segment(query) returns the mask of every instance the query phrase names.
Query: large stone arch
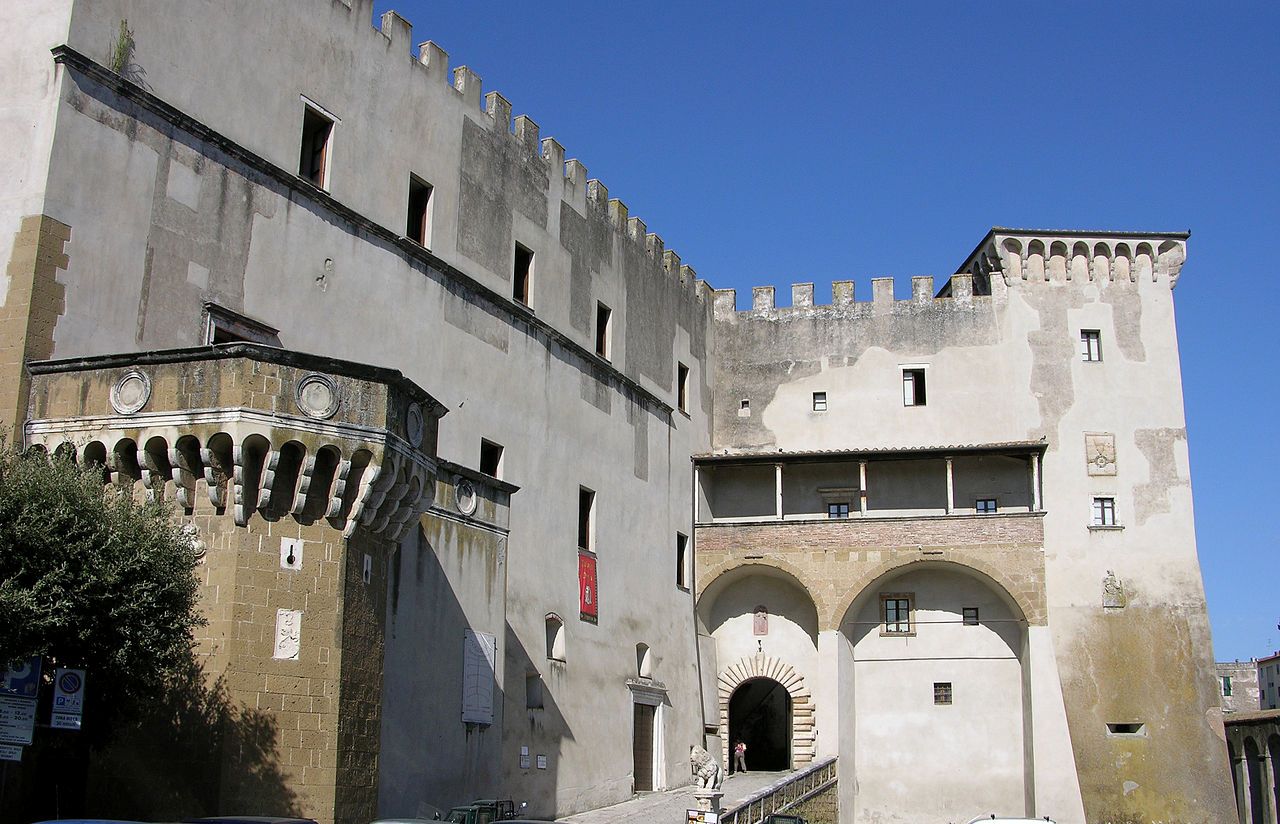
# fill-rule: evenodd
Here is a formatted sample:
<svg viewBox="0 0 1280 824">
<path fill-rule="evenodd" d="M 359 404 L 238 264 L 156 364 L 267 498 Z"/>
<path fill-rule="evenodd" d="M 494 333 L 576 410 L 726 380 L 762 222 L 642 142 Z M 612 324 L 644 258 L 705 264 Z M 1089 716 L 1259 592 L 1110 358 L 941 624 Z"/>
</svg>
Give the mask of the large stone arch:
<svg viewBox="0 0 1280 824">
<path fill-rule="evenodd" d="M 786 689 L 792 700 L 791 743 L 793 766 L 798 767 L 814 760 L 816 743 L 813 698 L 805 683 L 803 676 L 781 658 L 763 653 L 755 655 L 744 657 L 720 671 L 718 678 L 718 700 L 720 729 L 726 731 L 722 746 L 723 763 L 728 764 L 730 742 L 728 738 L 730 700 L 735 690 L 747 681 L 758 678 L 767 678 L 778 682 Z"/>
<path fill-rule="evenodd" d="M 956 569 L 985 580 L 992 589 L 1004 596 L 1029 625 L 1044 625 L 1047 621 L 1047 610 L 1045 603 L 1043 562 L 1041 560 L 1021 571 L 1021 581 L 1015 579 L 1006 571 L 973 554 L 952 550 L 947 550 L 940 553 L 922 557 L 890 558 L 864 572 L 834 602 L 824 618 L 824 628 L 836 629 L 842 626 L 851 608 L 881 580 L 908 572 L 914 568 L 939 567 Z"/>
<path fill-rule="evenodd" d="M 822 610 L 817 595 L 818 590 L 810 579 L 809 573 L 799 565 L 793 563 L 779 554 L 768 554 L 751 557 L 737 556 L 727 556 L 719 563 L 712 563 L 698 570 L 696 586 L 696 598 L 700 601 L 713 586 L 721 583 L 731 574 L 744 572 L 750 573 L 749 567 L 781 571 L 794 580 L 795 584 L 808 594 L 818 607 L 821 616 Z"/>
</svg>

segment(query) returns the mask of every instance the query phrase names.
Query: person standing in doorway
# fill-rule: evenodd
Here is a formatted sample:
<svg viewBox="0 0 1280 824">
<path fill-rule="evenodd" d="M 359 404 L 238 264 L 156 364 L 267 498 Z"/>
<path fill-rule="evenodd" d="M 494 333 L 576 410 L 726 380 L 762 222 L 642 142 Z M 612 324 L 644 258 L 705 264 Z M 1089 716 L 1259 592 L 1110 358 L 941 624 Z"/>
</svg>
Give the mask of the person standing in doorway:
<svg viewBox="0 0 1280 824">
<path fill-rule="evenodd" d="M 745 759 L 745 753 L 747 748 L 745 743 L 739 740 L 734 746 L 734 771 L 740 773 L 746 772 Z"/>
</svg>

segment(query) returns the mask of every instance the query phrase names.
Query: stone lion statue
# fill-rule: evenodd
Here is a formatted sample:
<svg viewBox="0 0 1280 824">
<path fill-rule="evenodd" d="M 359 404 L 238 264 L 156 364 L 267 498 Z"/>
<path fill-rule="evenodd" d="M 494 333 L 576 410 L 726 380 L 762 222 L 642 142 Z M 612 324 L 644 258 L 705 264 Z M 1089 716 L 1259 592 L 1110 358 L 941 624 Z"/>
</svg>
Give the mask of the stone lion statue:
<svg viewBox="0 0 1280 824">
<path fill-rule="evenodd" d="M 702 746 L 694 745 L 691 748 L 690 760 L 696 786 L 700 789 L 718 790 L 722 786 L 725 775 L 724 769 L 718 760 L 714 758 Z"/>
</svg>

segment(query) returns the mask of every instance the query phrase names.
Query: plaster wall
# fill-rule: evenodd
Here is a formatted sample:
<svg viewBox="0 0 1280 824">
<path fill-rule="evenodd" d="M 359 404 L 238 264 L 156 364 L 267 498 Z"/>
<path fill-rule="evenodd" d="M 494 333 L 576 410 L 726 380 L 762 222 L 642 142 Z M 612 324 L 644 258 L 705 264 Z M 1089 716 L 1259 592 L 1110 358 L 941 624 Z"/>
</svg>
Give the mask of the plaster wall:
<svg viewBox="0 0 1280 824">
<path fill-rule="evenodd" d="M 434 505 L 389 561 L 386 657 L 384 672 L 381 759 L 387 767 L 380 780 L 378 808 L 393 817 L 430 817 L 429 805 L 444 808 L 467 803 L 502 785 L 503 686 L 507 683 L 504 657 L 496 657 L 492 683 L 493 723 L 458 723 L 464 706 L 464 640 L 466 629 L 504 639 L 507 544 L 506 523 L 509 494 L 476 478 L 471 480 L 478 504 L 471 515 L 458 510 L 457 482 L 462 478 L 445 469 L 436 484 Z"/>
<path fill-rule="evenodd" d="M 845 629 L 853 642 L 858 785 L 860 789 L 853 819 L 889 822 L 942 822 L 962 820 L 987 811 L 1022 811 L 1025 794 L 1023 675 L 1021 660 L 1023 626 L 998 595 L 976 580 L 954 572 L 933 570 L 909 573 L 881 583 L 877 590 L 912 594 L 916 634 L 906 637 L 881 635 L 880 599 L 873 592 Z M 952 704 L 935 704 L 934 683 L 945 682 L 952 686 Z M 962 607 L 978 607 L 982 623 L 978 626 L 962 625 Z M 971 780 L 976 765 L 980 765 L 982 782 Z"/>
<path fill-rule="evenodd" d="M 969 275 L 955 278 L 940 299 L 918 278 L 912 300 L 894 301 L 888 283 L 876 281 L 874 300 L 821 307 L 774 308 L 767 302 L 745 312 L 733 312 L 731 296 L 717 292 L 716 395 L 751 399 L 751 418 L 717 406 L 712 448 L 732 452 L 919 447 L 1046 439 L 1042 476 L 1045 567 L 1049 621 L 1085 809 L 1090 820 L 1129 816 L 1142 820 L 1208 821 L 1231 802 L 1220 755 L 1222 746 L 1203 592 L 1196 555 L 1171 287 L 1182 264 L 1176 242 L 1155 240 L 1169 246 L 1167 262 L 1131 280 L 1125 275 L 1065 278 L 1065 270 L 1036 278 L 1004 277 L 997 268 L 974 295 Z M 1117 761 L 1106 724 L 1127 713 L 1148 724 L 1147 758 Z M 1113 475 L 1091 471 L 1085 433 L 1103 433 L 1114 437 Z M 902 368 L 924 369 L 928 388 L 926 406 L 903 406 Z M 1089 529 L 1094 496 L 1115 497 L 1121 529 Z M 1080 330 L 1099 329 L 1105 346 L 1103 362 L 1081 362 Z M 1121 583 L 1125 607 L 1104 609 L 1103 585 L 1109 571 Z M 957 506 L 969 506 L 976 482 L 969 466 L 957 473 Z M 1004 494 L 1020 509 L 1030 498 L 1013 473 Z M 811 395 L 826 391 L 829 410 L 819 417 L 811 412 Z M 1173 686 L 1177 710 L 1168 693 L 1136 687 L 1150 682 Z M 922 514 L 941 510 L 921 500 L 908 511 Z M 1145 650 L 1166 650 L 1170 657 L 1157 664 Z M 876 485 L 869 465 L 868 489 L 875 510 Z"/>
<path fill-rule="evenodd" d="M 653 678 L 666 684 L 664 782 L 674 785 L 688 781 L 688 742 L 700 739 L 701 725 L 691 594 L 675 586 L 675 534 L 692 535 L 688 456 L 709 443 L 705 357 L 710 311 L 687 270 L 595 187 L 592 199 L 580 166 L 565 177 L 558 149 L 512 134 L 499 99 L 492 119 L 480 110 L 469 74 L 456 92 L 435 69 L 410 59 L 407 28 L 389 18 L 385 35 L 368 27 L 368 5 L 317 0 L 290 4 L 109 2 L 76 5 L 69 44 L 97 61 L 122 18 L 134 31 L 136 75 L 151 95 L 69 68 L 60 100 L 47 208 L 72 225 L 66 306 L 54 332 L 55 356 L 138 350 L 200 343 L 200 304 L 208 299 L 278 328 L 282 346 L 396 368 L 436 395 L 451 411 L 438 441 L 440 457 L 475 466 L 482 437 L 504 445 L 503 477 L 522 487 L 510 513 L 505 624 L 499 636 L 504 717 L 522 721 L 503 730 L 500 779 L 479 791 L 530 801 L 530 814 L 560 814 L 621 800 L 632 792 L 630 741 L 614 731 L 630 720 L 636 643 L 653 648 Z M 271 169 L 296 169 L 303 94 L 336 114 L 329 196 Z M 579 621 L 576 510 L 579 485 L 596 490 L 600 624 Z M 436 185 L 431 254 L 400 241 L 410 172 Z M 510 303 L 505 260 L 513 237 L 536 251 L 532 312 Z M 577 322 L 577 308 L 600 300 L 614 308 L 612 364 L 590 354 L 591 330 Z M 447 749 L 411 766 L 386 757 L 378 765 L 393 787 L 426 769 L 454 767 Z M 548 611 L 565 616 L 569 655 L 563 666 L 547 661 L 542 624 Z M 525 674 L 540 671 L 558 712 L 529 720 L 524 707 Z M 400 606 L 430 597 L 437 582 L 401 575 Z M 674 411 L 676 361 L 690 366 L 689 415 Z M 547 769 L 519 767 L 520 747 L 547 756 Z M 510 190 L 521 198 L 471 211 L 485 197 Z M 200 123 L 194 126 L 150 102 L 158 98 Z M 241 60 L 227 60 L 226 43 L 236 43 Z M 209 66 L 219 66 L 217 85 L 206 82 Z"/>
<path fill-rule="evenodd" d="M 1224 713 L 1239 712 L 1255 712 L 1262 709 L 1259 685 L 1259 668 L 1256 659 L 1251 661 L 1219 662 L 1215 665 L 1222 692 L 1222 705 Z M 1227 695 L 1222 685 L 1224 678 L 1230 679 L 1231 694 Z"/>
</svg>

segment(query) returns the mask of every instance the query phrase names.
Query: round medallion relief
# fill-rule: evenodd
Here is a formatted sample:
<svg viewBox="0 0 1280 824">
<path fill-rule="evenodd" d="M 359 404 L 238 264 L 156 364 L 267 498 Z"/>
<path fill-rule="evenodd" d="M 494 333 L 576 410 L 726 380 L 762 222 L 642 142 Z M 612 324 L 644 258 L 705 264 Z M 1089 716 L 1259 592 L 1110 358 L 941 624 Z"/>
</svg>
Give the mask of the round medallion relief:
<svg viewBox="0 0 1280 824">
<path fill-rule="evenodd" d="M 421 446 L 425 428 L 425 424 L 420 404 L 414 403 L 407 408 L 405 422 L 407 439 L 412 446 L 416 448 Z"/>
<path fill-rule="evenodd" d="M 460 476 L 455 476 L 454 480 L 455 498 L 456 507 L 461 514 L 471 516 L 477 508 L 478 499 L 474 487 L 470 481 Z"/>
<path fill-rule="evenodd" d="M 144 373 L 138 370 L 130 370 L 120 377 L 113 386 L 110 393 L 110 401 L 114 409 L 121 414 L 134 414 L 143 408 L 148 401 L 151 393 L 151 382 L 149 377 Z"/>
<path fill-rule="evenodd" d="M 338 387 L 330 377 L 319 374 L 309 374 L 298 382 L 296 392 L 296 404 L 303 413 L 313 418 L 324 419 L 332 417 L 337 411 L 340 405 L 340 399 Z"/>
</svg>

